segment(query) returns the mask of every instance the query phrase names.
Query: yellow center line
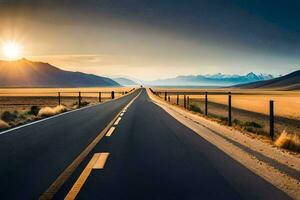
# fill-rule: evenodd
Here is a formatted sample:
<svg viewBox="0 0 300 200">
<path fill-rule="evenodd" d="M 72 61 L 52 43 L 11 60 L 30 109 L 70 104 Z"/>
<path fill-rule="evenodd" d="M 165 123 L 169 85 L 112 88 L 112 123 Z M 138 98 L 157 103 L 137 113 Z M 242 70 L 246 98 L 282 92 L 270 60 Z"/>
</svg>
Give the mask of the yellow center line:
<svg viewBox="0 0 300 200">
<path fill-rule="evenodd" d="M 114 125 L 118 125 L 119 121 L 120 123 L 121 118 L 120 116 L 115 122 Z"/>
<path fill-rule="evenodd" d="M 107 137 L 110 137 L 115 129 L 115 127 L 111 127 L 107 133 L 106 134 Z"/>
<path fill-rule="evenodd" d="M 121 112 L 120 110 L 120 113 L 114 117 L 114 118 L 97 136 L 75 159 L 57 178 L 47 189 L 39 198 L 39 200 L 46 200 L 53 199 L 54 196 L 61 187 L 77 168 L 80 164 L 86 157 L 89 153 L 97 144 L 107 132 L 113 124 L 118 117 Z M 142 90 L 126 105 L 129 106 L 134 102 L 134 100 L 138 98 L 142 92 Z"/>
<path fill-rule="evenodd" d="M 109 153 L 95 153 L 91 160 L 90 160 L 88 164 L 83 171 L 67 195 L 64 199 L 67 200 L 74 200 L 80 191 L 82 187 L 86 181 L 92 170 L 93 169 L 103 169 L 106 161 L 108 157 Z"/>
</svg>

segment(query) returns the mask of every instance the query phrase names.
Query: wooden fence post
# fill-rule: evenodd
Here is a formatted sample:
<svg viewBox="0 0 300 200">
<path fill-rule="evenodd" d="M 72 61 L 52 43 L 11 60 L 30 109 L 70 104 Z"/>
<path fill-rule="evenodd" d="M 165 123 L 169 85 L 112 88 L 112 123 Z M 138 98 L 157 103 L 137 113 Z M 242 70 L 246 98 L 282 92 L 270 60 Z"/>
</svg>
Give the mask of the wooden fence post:
<svg viewBox="0 0 300 200">
<path fill-rule="evenodd" d="M 99 102 L 101 102 L 101 92 L 99 92 Z"/>
<path fill-rule="evenodd" d="M 184 95 L 184 108 L 186 108 L 186 95 Z"/>
<path fill-rule="evenodd" d="M 177 93 L 177 102 L 176 102 L 178 106 L 179 104 L 179 93 Z"/>
<path fill-rule="evenodd" d="M 58 105 L 61 105 L 61 96 L 59 91 L 58 94 Z"/>
<path fill-rule="evenodd" d="M 190 99 L 188 95 L 187 97 L 187 109 L 189 109 L 190 101 Z"/>
<path fill-rule="evenodd" d="M 168 102 L 170 102 L 170 98 L 171 99 L 169 95 L 168 97 Z"/>
<path fill-rule="evenodd" d="M 111 93 L 111 99 L 114 99 L 115 97 L 115 92 L 113 90 Z"/>
<path fill-rule="evenodd" d="M 208 92 L 205 92 L 205 114 L 207 117 L 208 113 Z"/>
<path fill-rule="evenodd" d="M 81 92 L 79 92 L 78 95 L 78 106 L 81 107 Z"/>
<path fill-rule="evenodd" d="M 272 100 L 270 100 L 269 105 L 270 117 L 269 115 L 270 125 L 270 136 L 273 141 L 274 137 L 274 101 Z"/>
<path fill-rule="evenodd" d="M 167 101 L 167 92 L 165 92 L 165 101 Z"/>
<path fill-rule="evenodd" d="M 229 92 L 228 95 L 228 125 L 231 126 L 232 126 L 232 103 L 231 92 Z"/>
</svg>

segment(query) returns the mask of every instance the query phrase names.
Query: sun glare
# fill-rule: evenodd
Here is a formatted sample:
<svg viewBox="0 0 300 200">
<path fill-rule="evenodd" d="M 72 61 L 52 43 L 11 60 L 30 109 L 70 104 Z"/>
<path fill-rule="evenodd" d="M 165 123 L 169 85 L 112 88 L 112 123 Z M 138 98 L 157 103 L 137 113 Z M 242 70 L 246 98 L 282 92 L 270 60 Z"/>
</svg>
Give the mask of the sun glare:
<svg viewBox="0 0 300 200">
<path fill-rule="evenodd" d="M 10 60 L 12 60 L 20 58 L 21 49 L 20 45 L 14 42 L 8 42 L 3 45 L 3 52 L 6 57 Z"/>
</svg>

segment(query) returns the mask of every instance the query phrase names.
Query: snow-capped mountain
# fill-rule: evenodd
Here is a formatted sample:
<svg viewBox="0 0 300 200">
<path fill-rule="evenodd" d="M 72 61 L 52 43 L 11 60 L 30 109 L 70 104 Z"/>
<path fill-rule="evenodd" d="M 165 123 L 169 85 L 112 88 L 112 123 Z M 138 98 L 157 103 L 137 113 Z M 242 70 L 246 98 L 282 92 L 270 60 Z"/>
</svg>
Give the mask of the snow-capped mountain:
<svg viewBox="0 0 300 200">
<path fill-rule="evenodd" d="M 149 82 L 143 82 L 143 84 L 154 85 L 160 85 L 181 86 L 186 86 L 191 85 L 195 86 L 199 85 L 204 86 L 227 86 L 246 83 L 249 83 L 262 80 L 268 80 L 274 78 L 273 75 L 269 74 L 256 74 L 252 72 L 249 73 L 245 75 L 231 75 L 219 73 L 215 74 L 207 75 L 194 75 L 182 76 L 178 76 L 174 78 L 164 79 L 160 79 L 155 81 Z"/>
</svg>

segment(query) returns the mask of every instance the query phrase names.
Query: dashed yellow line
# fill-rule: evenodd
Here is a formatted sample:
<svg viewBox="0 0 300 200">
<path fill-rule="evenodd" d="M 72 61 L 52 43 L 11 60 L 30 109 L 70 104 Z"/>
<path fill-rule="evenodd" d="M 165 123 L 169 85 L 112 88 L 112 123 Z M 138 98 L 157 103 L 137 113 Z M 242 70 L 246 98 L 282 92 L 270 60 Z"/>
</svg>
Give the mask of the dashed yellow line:
<svg viewBox="0 0 300 200">
<path fill-rule="evenodd" d="M 103 169 L 103 168 L 108 157 L 109 153 L 95 153 L 94 155 L 77 180 L 65 198 L 65 200 L 74 200 L 80 191 L 82 187 L 86 181 L 92 170 L 93 169 Z"/>
<path fill-rule="evenodd" d="M 89 153 L 109 130 L 113 125 L 113 124 L 122 112 L 125 112 L 128 107 L 134 102 L 134 100 L 138 98 L 142 92 L 141 90 L 138 95 L 133 98 L 123 109 L 119 114 L 115 116 L 113 120 L 100 132 L 97 136 L 75 159 L 57 178 L 47 189 L 39 198 L 39 200 L 46 200 L 53 199 L 54 196 L 61 187 L 77 168 L 80 164 L 86 157 Z"/>
<path fill-rule="evenodd" d="M 107 159 L 109 155 L 109 153 L 101 153 L 94 165 L 93 168 L 94 169 L 103 169 L 105 165 Z"/>
<path fill-rule="evenodd" d="M 119 124 L 118 123 L 121 121 L 121 117 L 119 117 L 115 122 L 114 124 L 115 126 Z"/>
<path fill-rule="evenodd" d="M 115 127 L 111 127 L 107 133 L 106 134 L 107 137 L 110 137 L 115 129 Z"/>
</svg>

